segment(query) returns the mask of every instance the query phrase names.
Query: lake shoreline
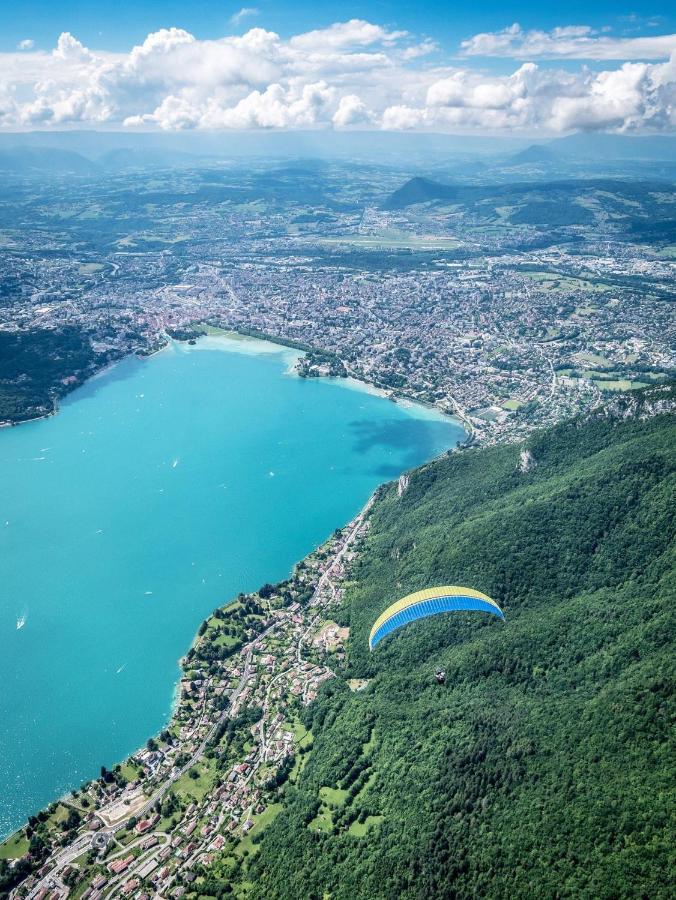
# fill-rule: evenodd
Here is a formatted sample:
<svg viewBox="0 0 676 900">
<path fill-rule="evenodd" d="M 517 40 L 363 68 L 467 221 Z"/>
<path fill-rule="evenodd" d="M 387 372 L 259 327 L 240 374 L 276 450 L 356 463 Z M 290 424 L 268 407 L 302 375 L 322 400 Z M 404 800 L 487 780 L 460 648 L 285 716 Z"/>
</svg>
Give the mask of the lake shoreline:
<svg viewBox="0 0 676 900">
<path fill-rule="evenodd" d="M 82 814 L 78 831 L 81 837 L 88 835 L 85 825 L 88 816 L 99 820 L 100 834 L 117 835 L 137 822 L 137 813 L 148 816 L 169 792 L 177 790 L 181 778 L 201 763 L 210 739 L 219 727 L 233 717 L 227 706 L 211 725 L 207 737 L 177 775 L 175 770 L 148 794 L 146 789 L 134 799 L 134 805 L 117 818 L 109 818 L 111 804 L 104 798 L 103 808 L 83 804 L 73 790 L 66 791 L 35 815 L 50 810 L 53 816 L 59 807 Z M 183 691 L 190 669 L 191 657 L 202 641 L 211 621 L 218 612 L 225 617 L 232 606 L 242 603 L 261 601 L 263 596 L 257 591 L 241 594 L 218 607 L 201 622 L 185 655 L 179 660 L 180 676 L 176 684 L 172 709 L 163 726 L 149 738 L 145 746 L 141 745 L 107 770 L 109 775 L 117 772 L 126 782 L 125 790 L 131 789 L 128 771 L 137 769 L 139 756 L 147 752 L 151 745 L 171 748 L 187 741 L 174 738 L 167 746 L 161 735 L 178 730 L 186 708 L 191 710 L 191 697 Z M 289 578 L 268 586 L 274 594 L 299 574 L 302 568 L 313 562 L 317 563 L 319 554 L 327 551 L 335 553 L 332 566 L 337 565 L 355 537 L 365 534 L 367 517 L 384 486 L 379 484 L 357 514 L 293 565 Z M 5 857 L 17 860 L 26 859 L 28 843 L 25 837 L 26 822 L 0 840 L 0 848 L 9 847 L 12 843 L 21 847 L 26 840 L 26 847 L 22 855 Z M 100 783 L 104 790 L 111 783 L 102 776 L 90 779 L 89 785 Z M 326 575 L 314 575 L 314 592 L 320 591 Z M 250 636 L 248 647 L 255 647 L 257 641 L 268 632 Z M 32 875 L 44 861 L 34 863 Z M 310 627 L 317 622 L 318 615 L 310 619 Z M 59 861 L 51 874 L 53 878 L 59 866 Z M 233 660 L 238 654 L 238 650 L 233 649 Z M 298 642 L 298 653 L 304 636 Z M 200 722 L 203 716 L 199 712 L 197 718 Z M 335 678 L 335 672 L 328 675 Z M 61 836 L 57 831 L 57 841 Z"/>
<path fill-rule="evenodd" d="M 61 401 L 70 398 L 75 391 L 94 380 L 103 376 L 126 360 L 132 358 L 142 361 L 153 358 L 171 348 L 172 344 L 196 346 L 198 341 L 223 338 L 233 343 L 240 342 L 255 347 L 256 344 L 267 344 L 296 352 L 301 355 L 313 349 L 286 338 L 256 332 L 252 329 L 239 330 L 222 328 L 218 326 L 206 326 L 213 329 L 215 333 L 204 333 L 195 337 L 195 343 L 182 339 L 170 338 L 161 346 L 144 353 L 130 352 L 115 360 L 107 362 L 81 382 L 75 384 L 61 396 L 54 399 L 54 406 L 52 411 L 18 421 L 0 421 L 0 428 L 12 428 L 54 417 L 60 413 Z M 366 379 L 350 375 L 345 378 L 321 375 L 319 380 L 341 383 L 350 388 L 363 391 L 399 404 L 405 408 L 407 405 L 416 406 L 438 414 L 442 420 L 450 420 L 461 426 L 466 433 L 466 441 L 474 432 L 472 424 L 464 415 L 447 412 L 436 404 L 403 394 L 396 395 Z M 301 377 L 297 372 L 294 364 L 285 374 Z M 258 350 L 262 354 L 276 351 Z M 234 345 L 229 352 L 238 352 Z"/>
<path fill-rule="evenodd" d="M 179 675 L 173 686 L 170 711 L 162 727 L 148 737 L 148 741 L 160 741 L 160 735 L 165 731 L 170 731 L 175 724 L 182 705 L 186 699 L 181 690 L 182 684 L 188 672 L 190 663 L 189 654 L 199 641 L 204 627 L 218 610 L 226 613 L 228 609 L 239 602 L 239 596 L 227 600 L 204 618 L 196 630 L 184 655 L 177 660 Z M 386 482 L 376 488 L 356 515 L 336 530 L 343 531 L 348 530 L 357 521 L 364 517 L 374 503 Z M 333 537 L 329 536 L 293 565 L 290 574 L 290 578 L 303 565 L 313 558 Z M 59 804 L 74 808 L 72 791 L 76 789 L 67 790 L 49 804 L 33 814 L 36 815 L 53 806 L 57 808 Z M 111 765 L 110 771 L 114 771 L 119 767 L 123 767 L 140 754 L 147 749 L 147 745 L 141 745 Z M 0 848 L 19 838 L 26 827 L 28 820 L 26 822 L 4 837 L 0 834 Z M 271 585 L 275 591 L 288 579 L 283 579 Z M 259 595 L 254 591 L 240 595 L 253 599 Z M 92 778 L 92 783 L 98 779 Z"/>
<path fill-rule="evenodd" d="M 294 401 L 293 406 L 305 420 L 311 408 L 315 410 L 315 415 L 319 416 L 323 408 L 323 415 L 328 414 L 327 410 L 332 410 L 334 406 L 351 410 L 342 427 L 343 435 L 350 433 L 349 429 L 355 426 L 354 438 L 357 442 L 357 447 L 361 441 L 364 446 L 356 452 L 364 454 L 366 446 L 387 446 L 387 441 L 391 439 L 386 433 L 379 432 L 376 424 L 383 416 L 377 413 L 374 419 L 373 414 L 368 412 L 376 401 L 366 397 L 362 400 L 356 398 L 350 402 L 347 398 L 345 392 L 338 392 L 341 396 L 334 395 L 334 400 L 331 396 L 332 388 L 327 395 L 325 389 L 320 389 L 320 382 L 327 382 L 327 378 L 317 379 L 311 379 L 306 385 L 302 378 L 295 372 L 284 368 L 284 358 L 277 352 L 281 345 L 248 336 L 240 336 L 237 332 L 235 336 L 226 335 L 224 340 L 214 336 L 200 343 L 198 347 L 194 345 L 186 347 L 183 342 L 171 342 L 153 355 L 158 356 L 165 355 L 165 362 L 157 362 L 163 372 L 175 370 L 177 365 L 182 367 L 182 371 L 188 375 L 182 379 L 184 384 L 194 382 L 191 390 L 193 399 L 203 396 L 201 390 L 199 380 L 195 382 L 190 374 L 196 365 L 201 372 L 206 365 L 208 370 L 213 370 L 213 362 L 220 353 L 214 353 L 202 354 L 202 350 L 213 350 L 226 351 L 222 357 L 229 356 L 234 360 L 237 355 L 241 358 L 242 364 L 238 363 L 235 370 L 247 372 L 246 381 L 242 381 L 240 385 L 249 384 L 251 375 L 260 367 L 253 358 L 241 369 L 244 362 L 243 357 L 248 356 L 252 357 L 261 351 L 268 356 L 268 362 L 263 369 L 269 369 L 271 365 L 278 373 L 278 377 L 282 377 L 286 381 L 285 375 L 292 375 L 290 381 L 295 382 L 297 386 L 291 390 L 290 396 Z M 396 449 L 395 455 L 391 457 L 391 462 L 387 463 L 387 456 L 381 458 L 383 465 L 382 471 L 376 476 L 378 470 L 374 469 L 371 475 L 371 490 L 397 477 L 399 473 L 429 462 L 453 449 L 465 434 L 460 423 L 437 410 L 426 410 L 421 404 L 407 403 L 394 405 L 389 413 L 388 408 L 385 404 L 381 408 L 385 421 L 402 424 L 401 419 L 410 420 L 420 419 L 423 423 L 426 419 L 429 424 L 425 426 L 425 434 L 431 428 L 431 433 L 444 434 L 444 424 L 454 426 L 454 430 L 449 431 L 447 438 L 438 439 L 434 445 L 430 445 L 426 454 L 411 457 L 409 450 L 403 453 L 402 448 L 407 446 L 406 442 L 402 443 L 402 439 L 408 432 L 394 431 L 394 442 L 390 445 Z M 101 435 L 103 430 L 114 440 L 120 439 L 124 448 L 125 431 L 129 435 L 128 429 L 138 414 L 144 415 L 143 422 L 147 421 L 147 416 L 151 415 L 151 408 L 157 414 L 164 404 L 165 413 L 159 413 L 166 418 L 167 414 L 166 410 L 174 409 L 173 405 L 149 402 L 149 398 L 154 395 L 148 393 L 148 388 L 141 383 L 138 388 L 134 387 L 131 393 L 130 407 L 126 414 L 132 418 L 120 418 L 120 425 L 124 426 L 120 431 L 117 421 L 117 413 L 111 417 L 108 413 L 117 409 L 104 404 L 101 410 L 102 414 L 96 419 L 100 424 L 96 427 L 96 431 L 90 431 L 89 422 L 83 422 L 74 433 L 78 457 L 68 456 L 72 466 L 72 460 L 77 459 L 78 480 L 80 477 L 80 452 L 87 455 L 82 457 L 82 465 L 86 464 L 90 457 L 90 452 L 96 448 L 96 441 L 101 441 L 100 446 L 110 446 L 110 440 L 106 441 Z M 103 379 L 103 383 L 100 389 L 86 391 L 83 395 L 69 394 L 69 402 L 63 404 L 62 411 L 66 413 L 66 407 L 79 407 L 79 395 L 90 400 L 94 396 L 105 396 L 107 391 L 113 390 L 118 396 L 129 395 L 129 389 L 118 384 L 121 380 L 126 382 L 126 378 L 114 377 L 110 379 L 105 379 L 106 374 L 114 370 L 116 366 L 126 362 L 131 368 L 132 372 L 140 373 L 142 380 L 147 379 L 153 367 L 146 368 L 134 363 L 135 356 L 129 355 L 113 362 L 91 377 L 85 384 L 94 379 Z M 150 729 L 141 733 L 157 733 L 157 729 L 172 721 L 178 707 L 178 700 L 177 693 L 183 672 L 176 669 L 176 662 L 181 658 L 180 653 L 187 653 L 194 642 L 197 629 L 194 625 L 185 631 L 175 654 L 171 657 L 174 666 L 168 691 L 167 704 L 164 708 L 164 714 L 161 719 L 152 724 Z M 286 563 L 291 568 L 270 572 L 267 578 L 271 583 L 277 583 L 284 580 L 287 572 L 293 571 L 300 561 L 306 559 L 308 553 L 313 553 L 334 527 L 339 527 L 353 515 L 355 507 L 351 507 L 323 525 L 321 531 L 315 532 L 304 546 L 299 546 L 301 553 L 291 556 Z M 181 459 L 181 464 L 177 471 L 180 475 L 184 470 L 184 466 L 192 465 L 192 457 L 181 454 L 179 448 L 168 447 L 164 456 L 164 460 L 159 466 L 153 457 L 154 464 L 148 471 L 157 473 L 157 478 L 162 479 L 166 477 L 165 472 L 173 472 L 176 467 L 171 461 Z M 372 386 L 360 381 L 352 379 L 330 378 L 330 383 L 348 388 L 348 393 L 355 391 L 363 392 L 367 395 L 382 397 L 382 393 Z M 289 471 L 284 468 L 279 468 L 271 458 L 270 463 L 264 465 L 259 475 L 263 482 L 272 486 L 273 491 L 277 489 L 273 486 L 278 483 L 274 476 L 286 476 Z M 100 513 L 96 512 L 94 518 L 91 523 L 78 521 L 79 527 L 85 527 L 88 534 L 95 535 L 112 534 L 105 520 L 99 519 Z M 213 392 L 209 389 L 204 397 L 204 403 L 198 403 L 202 419 L 213 421 L 213 417 L 209 415 L 209 410 L 214 408 L 214 399 L 218 399 L 220 395 L 212 396 L 210 403 L 209 398 Z M 150 596 L 154 593 L 158 599 L 161 594 L 157 583 L 149 582 L 145 584 L 140 582 L 135 586 L 139 596 Z M 106 671 L 119 675 L 127 665 L 127 658 L 119 656 L 119 658 L 108 661 Z M 200 571 L 200 577 L 195 580 L 198 592 L 203 590 L 200 585 L 205 583 L 202 574 L 206 576 L 210 585 L 220 585 L 213 579 L 220 576 L 215 570 L 210 576 L 208 567 Z M 123 749 L 123 754 L 113 753 L 107 759 L 127 759 L 129 754 L 137 751 L 132 749 L 120 748 L 118 743 L 118 750 Z M 326 477 L 332 479 L 338 476 L 331 473 L 339 470 L 338 461 L 333 458 L 331 467 L 326 469 Z M 33 462 L 28 453 L 21 453 L 17 452 L 17 461 Z M 223 602 L 217 593 L 214 597 L 214 608 L 222 608 Z M 251 590 L 251 579 L 242 583 L 241 590 Z M 187 566 L 183 569 L 189 575 L 190 571 L 190 560 L 198 557 L 188 556 Z M 230 363 L 218 363 L 217 371 L 221 371 L 221 365 L 225 366 L 225 372 L 229 371 Z M 104 504 L 93 504 L 91 508 L 95 510 L 102 510 L 106 508 Z M 145 412 L 141 408 L 144 389 L 146 391 Z M 288 348 L 294 351 L 291 355 L 294 359 L 299 357 L 296 348 Z M 149 605 L 159 602 L 159 600 L 145 600 L 142 602 Z M 192 507 L 191 490 L 185 493 Z M 107 541 L 108 537 L 103 538 L 93 537 L 93 541 Z M 161 494 L 164 490 L 164 481 L 158 481 L 157 487 L 162 486 Z M 228 564 L 222 563 L 219 557 L 216 569 Z M 45 473 L 52 468 L 42 463 Z M 58 463 L 60 466 L 65 458 L 62 453 Z M 228 488 L 229 486 L 218 483 L 217 488 Z M 82 776 L 78 773 L 75 777 L 75 784 Z M 263 571 L 259 580 L 267 580 Z M 212 377 L 209 384 L 218 384 Z M 330 413 L 331 420 L 335 420 L 335 413 Z M 235 593 L 224 595 L 229 598 L 235 596 Z M 177 421 L 181 421 L 180 406 Z M 229 352 L 237 350 L 237 346 L 241 349 L 239 353 Z M 30 443 L 33 439 L 32 435 L 26 439 Z M 33 793 L 28 792 L 26 796 L 28 800 Z M 69 408 L 69 421 L 73 411 Z M 321 432 L 314 428 L 315 436 Z M 86 414 L 97 416 L 94 411 Z M 192 361 L 187 357 L 194 353 Z M 212 357 L 212 363 L 208 363 L 208 357 Z M 214 555 L 209 555 L 209 559 L 215 559 Z M 99 758 L 106 760 L 104 756 L 99 754 Z M 268 396 L 264 391 L 260 396 Z M 154 496 L 158 492 L 154 491 L 150 496 Z M 128 671 L 134 666 L 131 662 Z M 396 413 L 397 405 L 401 410 Z M 413 442 L 411 449 L 417 445 Z M 171 475 L 172 480 L 178 476 Z M 11 826 L 12 822 L 8 821 L 7 825 Z M 164 374 L 161 381 L 164 385 Z M 85 596 L 79 592 L 77 596 Z M 136 746 L 135 740 L 131 748 Z M 16 517 L 11 517 L 13 523 Z M 154 590 L 144 590 L 150 587 Z M 236 592 L 241 588 L 235 587 Z M 410 407 L 407 411 L 403 407 Z M 274 471 L 267 471 L 268 467 Z M 163 546 L 159 542 L 156 546 Z M 71 584 L 70 591 L 74 589 Z M 87 446 L 82 446 L 85 441 Z M 44 498 L 44 493 L 39 495 Z M 56 793 L 51 796 L 56 798 Z M 284 417 L 279 421 L 285 421 Z M 153 427 L 144 425 L 141 427 Z M 273 405 L 271 412 L 275 409 Z M 259 418 L 259 422 L 264 421 Z M 266 486 L 265 491 L 269 490 Z"/>
</svg>

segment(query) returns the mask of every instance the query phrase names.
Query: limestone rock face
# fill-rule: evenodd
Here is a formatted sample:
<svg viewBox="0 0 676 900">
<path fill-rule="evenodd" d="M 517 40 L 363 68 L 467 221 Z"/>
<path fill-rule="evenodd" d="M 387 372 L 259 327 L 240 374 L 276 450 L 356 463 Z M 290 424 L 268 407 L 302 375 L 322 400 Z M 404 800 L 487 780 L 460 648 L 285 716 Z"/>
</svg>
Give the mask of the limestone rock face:
<svg viewBox="0 0 676 900">
<path fill-rule="evenodd" d="M 408 488 L 410 480 L 409 476 L 407 474 L 403 474 L 399 477 L 397 489 L 398 497 L 402 496 Z"/>
<path fill-rule="evenodd" d="M 534 469 L 537 464 L 535 458 L 529 449 L 525 449 L 520 452 L 519 462 L 517 467 L 520 472 L 527 473 Z"/>
</svg>

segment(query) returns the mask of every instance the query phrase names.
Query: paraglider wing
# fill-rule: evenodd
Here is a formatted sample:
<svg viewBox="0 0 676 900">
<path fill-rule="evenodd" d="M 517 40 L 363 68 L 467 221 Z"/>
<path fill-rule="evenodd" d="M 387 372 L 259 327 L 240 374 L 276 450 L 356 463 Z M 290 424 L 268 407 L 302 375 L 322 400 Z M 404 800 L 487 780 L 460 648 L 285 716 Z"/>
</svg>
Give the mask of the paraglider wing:
<svg viewBox="0 0 676 900">
<path fill-rule="evenodd" d="M 442 587 L 425 589 L 406 596 L 393 604 L 381 614 L 374 624 L 369 637 L 369 644 L 371 651 L 386 636 L 398 628 L 415 620 L 446 612 L 473 610 L 482 611 L 504 619 L 502 611 L 496 602 L 486 595 L 473 589 L 456 586 L 444 586 Z"/>
</svg>

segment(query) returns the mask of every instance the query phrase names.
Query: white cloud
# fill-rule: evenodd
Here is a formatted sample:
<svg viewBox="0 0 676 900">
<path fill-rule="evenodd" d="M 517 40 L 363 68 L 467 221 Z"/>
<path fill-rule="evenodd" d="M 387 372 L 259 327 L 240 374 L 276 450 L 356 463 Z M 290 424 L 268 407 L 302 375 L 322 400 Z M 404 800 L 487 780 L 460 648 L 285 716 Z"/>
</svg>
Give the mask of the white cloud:
<svg viewBox="0 0 676 900">
<path fill-rule="evenodd" d="M 284 39 L 260 26 L 215 40 L 201 40 L 179 27 L 160 29 L 124 54 L 90 49 L 70 33 L 63 33 L 52 51 L 0 53 L 0 127 L 124 126 L 165 129 L 348 128 L 419 129 L 460 131 L 557 133 L 581 128 L 625 131 L 666 130 L 674 127 L 676 68 L 674 61 L 625 63 L 593 71 L 585 66 L 557 70 L 526 62 L 507 75 L 489 73 L 468 62 L 461 66 L 442 63 L 440 50 L 433 41 L 360 20 L 352 20 Z M 596 38 L 587 26 L 573 26 L 549 31 L 547 41 L 564 43 Z M 516 25 L 499 39 L 523 44 L 524 33 Z M 424 57 L 435 51 L 435 65 Z"/>
<path fill-rule="evenodd" d="M 404 31 L 395 31 L 389 32 L 383 27 L 358 19 L 353 19 L 346 22 L 336 23 L 326 28 L 307 32 L 291 38 L 290 43 L 292 47 L 311 50 L 322 49 L 344 49 L 352 47 L 363 47 L 378 43 L 393 44 L 408 33 Z"/>
<path fill-rule="evenodd" d="M 169 96 L 150 114 L 127 118 L 124 124 L 128 126 L 155 124 L 164 130 L 175 130 L 188 128 L 245 130 L 249 129 L 298 128 L 315 126 L 332 97 L 332 92 L 325 82 L 304 85 L 300 90 L 292 89 L 285 90 L 280 84 L 270 84 L 265 91 L 254 90 L 233 106 L 221 103 L 216 99 L 210 99 L 203 105 L 196 104 L 188 97 Z"/>
<path fill-rule="evenodd" d="M 341 128 L 373 122 L 373 115 L 368 109 L 360 97 L 354 94 L 349 94 L 340 98 L 338 106 L 332 118 L 332 122 L 334 126 Z"/>
<path fill-rule="evenodd" d="M 260 13 L 259 9 L 254 7 L 242 7 L 240 10 L 232 15 L 229 21 L 232 26 L 239 26 L 245 19 L 258 16 Z"/>
<path fill-rule="evenodd" d="M 402 105 L 394 105 L 386 108 L 383 113 L 382 120 L 382 128 L 385 130 L 403 130 L 420 128 L 426 124 L 427 114 L 426 109 L 417 109 Z"/>
<path fill-rule="evenodd" d="M 676 124 L 676 54 L 664 64 L 626 63 L 616 70 L 596 72 L 586 69 L 576 73 L 540 68 L 533 63 L 526 63 L 509 76 L 488 76 L 472 70 L 460 70 L 430 85 L 424 106 L 419 108 L 393 107 L 385 110 L 382 127 L 397 128 L 433 127 L 501 131 L 540 131 L 555 133 L 577 130 L 611 130 L 627 132 L 646 130 L 672 130 Z"/>
<path fill-rule="evenodd" d="M 53 57 L 66 61 L 89 62 L 95 59 L 87 48 L 69 32 L 64 32 L 59 36 L 56 47 L 53 52 Z"/>
<path fill-rule="evenodd" d="M 489 77 L 462 70 L 458 71 L 448 78 L 440 80 L 431 85 L 427 93 L 427 106 L 434 108 L 463 107 L 479 109 L 504 109 L 512 107 L 516 102 L 526 97 L 537 73 L 537 66 L 531 62 L 522 66 L 514 73 L 507 77 Z"/>
<path fill-rule="evenodd" d="M 28 38 L 20 41 L 17 45 L 17 49 L 23 51 L 31 50 L 35 47 L 35 43 L 33 39 Z"/>
<path fill-rule="evenodd" d="M 659 66 L 651 66 L 639 63 L 626 63 L 618 70 L 599 73 L 588 80 L 585 92 L 581 94 L 555 97 L 551 107 L 550 120 L 552 128 L 558 131 L 577 129 L 603 129 L 638 130 L 646 126 L 659 130 L 668 130 L 676 125 L 675 99 L 676 53 L 669 63 Z"/>
<path fill-rule="evenodd" d="M 525 31 L 517 23 L 500 31 L 477 34 L 460 44 L 464 56 L 502 57 L 517 59 L 556 58 L 602 60 L 627 60 L 666 59 L 676 48 L 676 34 L 627 38 L 610 36 L 586 26 L 569 26 L 555 28 L 548 32 L 537 30 Z"/>
<path fill-rule="evenodd" d="M 404 49 L 401 54 L 401 58 L 404 60 L 411 60 L 428 55 L 438 50 L 439 50 L 439 44 L 428 37 L 421 42 L 410 46 Z"/>
</svg>

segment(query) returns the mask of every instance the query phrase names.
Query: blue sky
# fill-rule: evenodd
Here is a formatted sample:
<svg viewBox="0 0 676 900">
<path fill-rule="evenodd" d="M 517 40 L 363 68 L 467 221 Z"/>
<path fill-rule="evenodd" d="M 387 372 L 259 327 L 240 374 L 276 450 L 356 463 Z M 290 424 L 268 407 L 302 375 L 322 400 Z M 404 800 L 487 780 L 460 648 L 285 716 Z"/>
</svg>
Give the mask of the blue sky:
<svg viewBox="0 0 676 900">
<path fill-rule="evenodd" d="M 645 34 L 674 31 L 676 27 L 675 5 L 667 2 L 638 3 L 607 0 L 570 0 L 565 5 L 520 0 L 508 4 L 501 0 L 481 0 L 475 3 L 459 2 L 413 2 L 409 0 L 361 2 L 318 3 L 314 0 L 282 0 L 277 2 L 250 0 L 245 5 L 259 12 L 241 19 L 239 30 L 248 25 L 261 25 L 285 37 L 299 32 L 329 26 L 333 21 L 357 18 L 433 36 L 450 52 L 464 39 L 478 32 L 499 30 L 517 21 L 526 29 L 536 28 L 546 30 L 565 24 L 583 24 L 598 28 L 609 26 L 617 33 Z M 142 41 L 148 33 L 163 27 L 175 26 L 188 30 L 200 38 L 215 38 L 232 31 L 231 17 L 242 8 L 242 4 L 208 0 L 121 0 L 117 2 L 94 2 L 90 0 L 22 0 L 18 3 L 1 0 L 0 49 L 11 50 L 22 40 L 30 37 L 41 47 L 53 47 L 61 31 L 70 31 L 89 47 L 120 51 Z"/>
<path fill-rule="evenodd" d="M 249 0 L 246 6 L 206 0 L 118 0 L 114 4 L 89 0 L 37 0 L 15 4 L 0 0 L 0 130 L 87 128 L 161 130 L 368 129 L 546 136 L 586 130 L 638 133 L 676 130 L 676 30 L 672 9 L 665 3 L 620 7 L 606 0 L 593 3 L 571 0 L 566 6 L 521 1 L 508 7 L 494 0 L 470 4 L 379 0 L 321 5 L 314 0 Z"/>
</svg>

